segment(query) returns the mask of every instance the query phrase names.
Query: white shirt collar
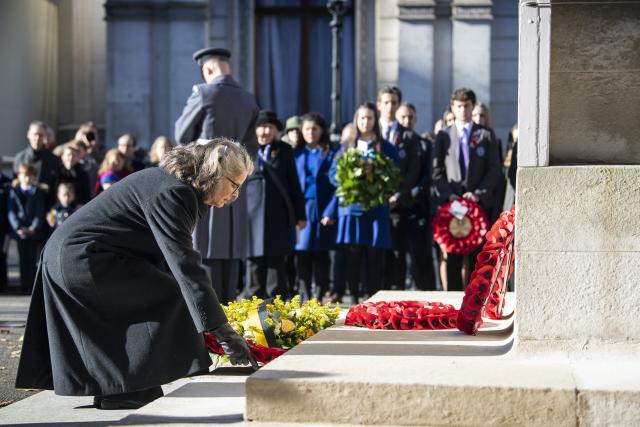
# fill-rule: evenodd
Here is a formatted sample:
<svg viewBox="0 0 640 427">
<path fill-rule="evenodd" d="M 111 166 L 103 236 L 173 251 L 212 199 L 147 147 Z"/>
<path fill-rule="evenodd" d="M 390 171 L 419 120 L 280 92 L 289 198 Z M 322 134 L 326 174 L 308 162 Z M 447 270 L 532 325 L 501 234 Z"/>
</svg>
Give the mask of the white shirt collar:
<svg viewBox="0 0 640 427">
<path fill-rule="evenodd" d="M 473 126 L 473 121 L 470 121 L 466 123 L 463 123 L 457 120 L 455 122 L 456 129 L 459 135 L 463 134 L 462 133 L 463 128 L 466 128 L 467 130 L 468 135 L 470 135 L 472 126 Z"/>
<path fill-rule="evenodd" d="M 390 126 L 392 132 L 396 131 L 398 123 L 396 122 L 398 121 L 385 122 L 384 120 L 380 119 L 380 124 L 384 134 L 386 131 L 388 126 L 389 128 Z"/>
</svg>

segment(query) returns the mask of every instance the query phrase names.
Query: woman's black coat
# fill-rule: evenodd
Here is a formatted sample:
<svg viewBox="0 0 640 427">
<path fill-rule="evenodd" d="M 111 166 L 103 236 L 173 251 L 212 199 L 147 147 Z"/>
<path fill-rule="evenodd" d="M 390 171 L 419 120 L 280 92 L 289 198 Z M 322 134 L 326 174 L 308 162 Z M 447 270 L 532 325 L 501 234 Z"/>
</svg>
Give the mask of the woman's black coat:
<svg viewBox="0 0 640 427">
<path fill-rule="evenodd" d="M 247 257 L 276 256 L 283 256 L 291 253 L 295 244 L 295 238 L 296 222 L 307 219 L 304 208 L 305 201 L 301 191 L 292 148 L 286 143 L 279 141 L 273 141 L 271 154 L 265 163 L 258 155 L 254 172 L 247 180 L 246 188 L 248 211 L 248 252 Z M 281 185 L 281 189 L 275 182 L 275 176 Z"/>
<path fill-rule="evenodd" d="M 55 231 L 45 246 L 33 293 L 16 382 L 18 388 L 54 389 L 59 395 L 105 395 L 146 389 L 207 370 L 211 362 L 201 332 L 216 328 L 227 321 L 197 252 L 193 249 L 191 235 L 197 220 L 207 209 L 191 186 L 181 182 L 160 168 L 151 168 L 136 173 L 120 181 L 76 212 Z"/>
</svg>

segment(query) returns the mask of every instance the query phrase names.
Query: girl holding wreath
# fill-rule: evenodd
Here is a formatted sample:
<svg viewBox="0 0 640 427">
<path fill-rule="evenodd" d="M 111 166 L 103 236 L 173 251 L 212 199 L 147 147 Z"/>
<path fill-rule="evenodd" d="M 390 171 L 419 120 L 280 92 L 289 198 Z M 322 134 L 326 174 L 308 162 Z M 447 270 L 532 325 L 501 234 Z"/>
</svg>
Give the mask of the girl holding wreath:
<svg viewBox="0 0 640 427">
<path fill-rule="evenodd" d="M 385 250 L 391 249 L 391 227 L 390 210 L 387 202 L 367 210 L 359 203 L 351 203 L 344 207 L 342 202 L 338 210 L 337 244 L 343 245 L 346 255 L 346 281 L 356 302 L 360 294 L 358 287 L 361 282 L 366 293 L 371 295 L 380 290 L 384 273 Z M 360 105 L 355 112 L 353 122 L 356 133 L 353 144 L 343 146 L 337 155 L 332 170 L 331 175 L 335 185 L 339 185 L 336 179 L 336 172 L 338 160 L 350 148 L 356 148 L 366 156 L 374 153 L 390 158 L 397 166 L 399 162 L 398 150 L 391 144 L 383 139 L 380 130 L 378 113 L 375 104 L 367 102 Z M 371 175 L 373 171 L 370 163 L 363 168 L 366 174 Z M 364 277 L 360 276 L 364 271 Z"/>
</svg>

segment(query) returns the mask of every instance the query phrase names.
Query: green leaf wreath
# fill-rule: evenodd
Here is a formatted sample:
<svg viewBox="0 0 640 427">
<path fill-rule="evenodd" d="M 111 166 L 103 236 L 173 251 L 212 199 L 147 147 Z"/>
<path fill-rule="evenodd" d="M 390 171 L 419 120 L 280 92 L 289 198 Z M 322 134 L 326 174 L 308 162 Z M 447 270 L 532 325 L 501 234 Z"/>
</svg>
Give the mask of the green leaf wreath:
<svg viewBox="0 0 640 427">
<path fill-rule="evenodd" d="M 400 180 L 399 170 L 393 160 L 382 154 L 373 151 L 365 155 L 361 151 L 351 147 L 339 158 L 336 171 L 336 179 L 338 183 L 336 194 L 340 199 L 341 206 L 347 206 L 351 204 L 361 204 L 367 210 L 387 203 L 389 198 L 398 191 Z M 365 167 L 369 163 L 372 167 L 371 173 L 367 173 Z"/>
</svg>

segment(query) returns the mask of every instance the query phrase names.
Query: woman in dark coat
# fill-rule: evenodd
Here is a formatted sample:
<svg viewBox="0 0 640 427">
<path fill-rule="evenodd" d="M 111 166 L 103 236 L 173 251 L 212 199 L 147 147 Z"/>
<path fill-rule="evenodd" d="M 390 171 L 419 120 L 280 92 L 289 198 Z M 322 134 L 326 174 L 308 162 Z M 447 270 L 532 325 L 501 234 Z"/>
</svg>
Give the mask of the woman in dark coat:
<svg viewBox="0 0 640 427">
<path fill-rule="evenodd" d="M 330 179 L 329 174 L 336 151 L 330 147 L 329 134 L 324 118 L 319 113 L 307 113 L 302 118 L 302 128 L 303 144 L 295 152 L 297 171 L 301 187 L 304 195 L 306 216 L 308 221 L 307 225 L 299 234 L 295 249 L 300 289 L 311 296 L 311 285 L 314 278 L 316 286 L 316 298 L 321 299 L 329 289 L 330 258 L 329 251 L 335 249 L 336 231 L 335 223 L 337 216 L 338 201 L 335 195 L 336 188 Z"/>
<path fill-rule="evenodd" d="M 137 408 L 162 395 L 161 385 L 179 378 L 207 371 L 211 363 L 201 332 L 211 331 L 223 345 L 233 364 L 251 362 L 247 344 L 229 325 L 198 254 L 193 248 L 191 234 L 196 222 L 210 205 L 220 207 L 235 200 L 240 186 L 253 166 L 249 154 L 238 144 L 224 138 L 201 143 L 193 143 L 177 148 L 167 155 L 159 167 L 138 172 L 118 182 L 79 210 L 54 232 L 44 249 L 35 283 L 16 382 L 18 388 L 54 389 L 58 395 L 93 395 L 95 406 L 102 409 Z"/>
<path fill-rule="evenodd" d="M 259 145 L 255 171 L 247 180 L 248 226 L 248 252 L 249 275 L 248 288 L 244 293 L 262 298 L 271 298 L 277 295 L 287 297 L 287 281 L 286 256 L 291 255 L 296 239 L 296 229 L 303 229 L 306 224 L 304 201 L 300 187 L 292 147 L 276 138 L 283 127 L 274 112 L 264 110 L 259 113 L 256 123 L 256 134 Z"/>
</svg>

